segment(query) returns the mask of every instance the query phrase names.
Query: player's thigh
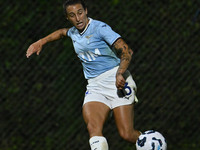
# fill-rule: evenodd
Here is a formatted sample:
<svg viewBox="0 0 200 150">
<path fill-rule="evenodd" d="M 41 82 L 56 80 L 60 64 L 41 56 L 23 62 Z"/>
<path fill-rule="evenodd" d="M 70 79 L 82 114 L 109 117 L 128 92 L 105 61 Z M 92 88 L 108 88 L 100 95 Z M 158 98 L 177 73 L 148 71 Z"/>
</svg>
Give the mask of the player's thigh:
<svg viewBox="0 0 200 150">
<path fill-rule="evenodd" d="M 110 108 L 106 105 L 104 103 L 98 102 L 93 101 L 93 102 L 84 103 L 82 112 L 84 120 L 86 124 L 90 123 L 94 123 L 98 125 L 103 125 L 106 120 L 110 110 Z"/>
<path fill-rule="evenodd" d="M 116 124 L 119 131 L 120 132 L 128 132 L 130 131 L 131 133 L 133 129 L 134 131 L 134 121 L 133 123 L 134 117 L 134 104 L 129 104 L 131 105 L 125 105 L 114 108 L 113 111 L 115 119 Z"/>
</svg>

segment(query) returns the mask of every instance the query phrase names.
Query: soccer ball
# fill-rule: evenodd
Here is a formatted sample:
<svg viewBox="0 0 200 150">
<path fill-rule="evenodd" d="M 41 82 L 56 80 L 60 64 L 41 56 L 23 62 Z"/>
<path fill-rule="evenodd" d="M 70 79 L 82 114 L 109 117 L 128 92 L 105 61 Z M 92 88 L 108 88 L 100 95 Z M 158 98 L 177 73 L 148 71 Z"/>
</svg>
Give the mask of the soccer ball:
<svg viewBox="0 0 200 150">
<path fill-rule="evenodd" d="M 136 142 L 136 149 L 139 150 L 167 150 L 167 144 L 165 139 L 162 135 L 162 134 L 158 132 L 153 130 L 148 130 L 150 131 L 145 131 L 145 132 L 141 134 Z"/>
</svg>

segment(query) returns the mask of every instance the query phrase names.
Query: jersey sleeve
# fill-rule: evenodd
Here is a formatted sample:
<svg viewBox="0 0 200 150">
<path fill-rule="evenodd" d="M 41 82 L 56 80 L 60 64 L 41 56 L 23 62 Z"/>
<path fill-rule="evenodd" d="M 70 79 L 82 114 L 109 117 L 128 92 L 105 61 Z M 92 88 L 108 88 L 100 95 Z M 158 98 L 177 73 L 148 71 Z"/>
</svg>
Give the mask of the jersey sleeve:
<svg viewBox="0 0 200 150">
<path fill-rule="evenodd" d="M 100 24 L 100 25 L 98 29 L 99 36 L 104 40 L 111 46 L 112 46 L 115 41 L 122 36 L 119 35 L 119 34 L 112 30 L 112 28 L 108 25 L 104 23 Z"/>
<path fill-rule="evenodd" d="M 74 34 L 75 30 L 75 27 L 73 27 L 69 28 L 69 30 L 67 32 L 67 36 L 70 37 Z"/>
<path fill-rule="evenodd" d="M 68 33 L 66 33 L 69 38 L 71 35 L 71 28 L 66 32 Z"/>
</svg>

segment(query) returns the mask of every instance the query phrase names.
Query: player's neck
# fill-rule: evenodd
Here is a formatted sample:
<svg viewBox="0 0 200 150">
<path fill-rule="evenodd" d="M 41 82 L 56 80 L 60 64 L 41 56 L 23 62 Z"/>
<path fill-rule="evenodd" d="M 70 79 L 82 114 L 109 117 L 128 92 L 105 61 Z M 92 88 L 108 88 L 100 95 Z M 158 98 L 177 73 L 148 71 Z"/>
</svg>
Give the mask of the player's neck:
<svg viewBox="0 0 200 150">
<path fill-rule="evenodd" d="M 87 16 L 87 21 L 85 22 L 87 22 L 83 30 L 80 31 L 79 29 L 79 32 L 81 34 L 83 34 L 87 28 L 89 24 L 90 20 Z"/>
</svg>

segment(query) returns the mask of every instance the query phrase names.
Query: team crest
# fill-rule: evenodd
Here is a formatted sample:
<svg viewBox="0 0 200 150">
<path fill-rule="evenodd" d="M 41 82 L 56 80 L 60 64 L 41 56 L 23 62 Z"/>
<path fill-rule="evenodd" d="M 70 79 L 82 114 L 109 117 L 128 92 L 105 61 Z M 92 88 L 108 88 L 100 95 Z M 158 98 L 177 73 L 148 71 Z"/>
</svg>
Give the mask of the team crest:
<svg viewBox="0 0 200 150">
<path fill-rule="evenodd" d="M 88 40 L 94 35 L 87 35 L 89 36 L 85 36 Z"/>
</svg>

